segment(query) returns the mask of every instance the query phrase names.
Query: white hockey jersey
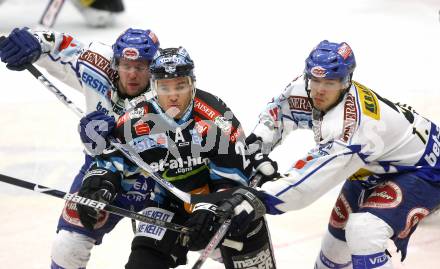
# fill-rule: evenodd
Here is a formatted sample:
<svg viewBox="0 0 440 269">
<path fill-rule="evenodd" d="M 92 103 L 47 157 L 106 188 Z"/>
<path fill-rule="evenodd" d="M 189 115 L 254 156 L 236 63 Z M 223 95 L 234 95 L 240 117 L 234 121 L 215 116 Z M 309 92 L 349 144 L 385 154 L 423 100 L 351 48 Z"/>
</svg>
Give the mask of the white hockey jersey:
<svg viewBox="0 0 440 269">
<path fill-rule="evenodd" d="M 112 47 L 98 42 L 92 42 L 87 46 L 82 43 L 68 34 L 51 31 L 33 31 L 32 33 L 39 39 L 43 52 L 36 64 L 46 69 L 47 72 L 66 84 L 78 90 L 84 94 L 86 102 L 86 114 L 96 110 L 112 115 L 116 118 L 124 113 L 127 104 L 125 100 L 119 97 L 116 89 L 113 84 L 118 72 L 111 68 L 113 54 Z"/>
<path fill-rule="evenodd" d="M 433 123 L 418 114 L 408 106 L 390 102 L 370 89 L 355 81 L 340 103 L 323 115 L 311 107 L 303 84 L 294 80 L 279 97 L 272 100 L 260 116 L 260 121 L 253 133 L 263 138 L 263 142 L 275 147 L 292 131 L 298 128 L 312 128 L 317 145 L 302 159 L 297 161 L 285 176 L 278 180 L 265 183 L 261 188 L 271 196 L 266 202 L 270 213 L 276 214 L 305 207 L 317 199 L 333 187 L 345 180 L 361 180 L 366 185 L 374 185 L 386 179 L 391 179 L 397 173 L 410 172 L 427 181 L 440 182 L 440 141 L 439 128 Z"/>
</svg>

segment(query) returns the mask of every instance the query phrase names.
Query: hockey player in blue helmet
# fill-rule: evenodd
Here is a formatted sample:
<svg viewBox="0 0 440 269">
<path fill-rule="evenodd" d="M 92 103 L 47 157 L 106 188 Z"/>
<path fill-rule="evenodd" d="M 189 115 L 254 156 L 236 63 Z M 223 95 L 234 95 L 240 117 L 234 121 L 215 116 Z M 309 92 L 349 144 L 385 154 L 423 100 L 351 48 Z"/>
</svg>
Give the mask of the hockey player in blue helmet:
<svg viewBox="0 0 440 269">
<path fill-rule="evenodd" d="M 69 34 L 52 31 L 36 31 L 25 28 L 20 29 L 16 28 L 10 33 L 6 39 L 0 42 L 0 57 L 8 69 L 20 71 L 25 69 L 26 65 L 34 62 L 56 78 L 84 94 L 85 98 L 87 116 L 81 120 L 80 125 L 84 126 L 93 121 L 104 125 L 96 125 L 91 134 L 99 135 L 106 132 L 120 116 L 124 114 L 129 101 L 135 97 L 148 92 L 150 79 L 149 64 L 159 47 L 159 40 L 152 30 L 135 29 L 129 28 L 120 35 L 112 46 L 106 45 L 100 42 L 95 42 L 85 45 Z M 85 268 L 90 257 L 90 251 L 95 244 L 100 244 L 104 235 L 112 230 L 121 218 L 112 215 L 104 214 L 97 216 L 98 220 L 95 231 L 91 232 L 82 225 L 79 219 L 76 204 L 67 202 L 59 219 L 57 230 L 57 235 L 54 241 L 51 256 L 52 261 L 51 269 L 66 268 Z M 71 194 L 77 192 L 83 180 L 85 172 L 90 165 L 93 159 L 90 155 L 86 155 L 84 164 L 73 181 L 70 190 Z M 85 131 L 80 133 L 82 141 L 86 141 L 87 149 L 92 153 L 98 146 L 102 148 L 106 145 L 98 145 Z M 133 204 L 131 200 L 120 201 L 119 206 L 129 209 Z M 126 185 L 128 192 L 135 187 Z"/>
<path fill-rule="evenodd" d="M 414 111 L 410 106 L 392 102 L 365 86 L 351 79 L 356 63 L 353 52 L 347 43 L 333 43 L 325 40 L 312 50 L 306 60 L 304 73 L 305 83 L 297 78 L 277 97 L 272 100 L 260 115 L 259 122 L 246 141 L 254 140 L 248 146 L 258 151 L 267 150 L 252 160 L 253 167 L 262 174 L 277 170 L 267 155 L 286 138 L 290 132 L 301 128 L 312 129 L 316 144 L 304 157 L 294 162 L 291 168 L 282 176 L 273 176 L 257 190 L 244 187 L 231 194 L 219 208 L 235 209 L 232 223 L 238 225 L 256 217 L 260 205 L 248 197 L 258 197 L 269 214 L 278 214 L 301 209 L 311 204 L 338 184 L 344 183 L 329 219 L 328 229 L 322 241 L 321 250 L 317 256 L 314 269 L 340 268 L 368 269 L 377 268 L 387 269 L 394 268 L 386 251 L 390 238 L 401 253 L 402 262 L 406 258 L 409 239 L 422 219 L 440 207 L 440 162 L 438 155 L 440 128 L 434 123 Z M 212 226 L 208 221 L 199 231 L 209 230 Z M 249 211 L 249 205 L 255 209 Z"/>
<path fill-rule="evenodd" d="M 345 94 L 351 86 L 351 81 L 356 64 L 354 55 L 350 47 L 347 43 L 332 43 L 324 40 L 311 52 L 307 59 L 304 72 L 305 74 L 304 78 L 306 82 L 305 87 L 311 103 L 317 110 L 324 112 L 328 111 L 342 101 Z M 323 95 L 323 91 L 327 89 L 330 90 Z"/>
</svg>

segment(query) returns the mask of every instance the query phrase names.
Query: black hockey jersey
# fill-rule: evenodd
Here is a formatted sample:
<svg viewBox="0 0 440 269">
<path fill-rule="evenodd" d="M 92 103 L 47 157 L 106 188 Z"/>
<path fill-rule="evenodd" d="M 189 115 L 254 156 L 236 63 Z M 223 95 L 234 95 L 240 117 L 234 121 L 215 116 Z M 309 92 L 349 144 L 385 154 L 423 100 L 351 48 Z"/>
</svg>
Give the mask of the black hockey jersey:
<svg viewBox="0 0 440 269">
<path fill-rule="evenodd" d="M 252 169 L 250 161 L 246 159 L 245 151 L 244 134 L 239 122 L 224 102 L 214 95 L 201 90 L 197 90 L 193 101 L 189 108 L 180 120 L 175 120 L 164 113 L 154 98 L 149 100 L 142 96 L 132 100 L 133 107 L 118 119 L 114 133 L 115 137 L 132 146 L 135 150 L 151 168 L 182 191 L 194 193 L 205 193 L 238 185 L 247 185 L 249 176 Z M 97 166 L 109 169 L 123 174 L 122 187 L 138 176 L 148 178 L 148 173 L 142 171 L 115 151 L 97 162 Z M 160 202 L 169 195 L 163 188 L 155 183 L 153 200 Z"/>
</svg>

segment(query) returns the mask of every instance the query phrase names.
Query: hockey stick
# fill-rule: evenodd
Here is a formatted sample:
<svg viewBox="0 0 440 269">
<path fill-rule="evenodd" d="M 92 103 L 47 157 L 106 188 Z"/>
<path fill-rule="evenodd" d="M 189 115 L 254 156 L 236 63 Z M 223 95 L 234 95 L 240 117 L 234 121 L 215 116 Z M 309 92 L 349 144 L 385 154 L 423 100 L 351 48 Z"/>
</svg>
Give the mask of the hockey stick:
<svg viewBox="0 0 440 269">
<path fill-rule="evenodd" d="M 205 248 L 202 252 L 199 257 L 195 263 L 192 267 L 192 269 L 197 269 L 201 268 L 201 267 L 206 260 L 212 253 L 226 234 L 229 229 L 230 225 L 231 225 L 232 217 L 233 216 L 229 215 L 211 239 Z M 261 174 L 257 173 L 253 178 L 249 186 L 252 187 L 256 187 L 262 178 Z"/>
<path fill-rule="evenodd" d="M 99 210 L 103 210 L 113 214 L 147 223 L 165 228 L 174 231 L 185 234 L 189 234 L 189 228 L 173 223 L 168 222 L 157 219 L 151 218 L 133 211 L 126 210 L 126 209 L 96 201 L 88 198 L 82 197 L 76 194 L 68 193 L 55 189 L 53 189 L 40 185 L 26 181 L 1 174 L 0 175 L 0 181 L 37 192 L 42 193 L 69 201 L 82 204 Z"/>
<path fill-rule="evenodd" d="M 65 1 L 66 0 L 50 0 L 39 21 L 40 24 L 47 28 L 49 28 L 53 26 L 60 11 Z"/>
</svg>

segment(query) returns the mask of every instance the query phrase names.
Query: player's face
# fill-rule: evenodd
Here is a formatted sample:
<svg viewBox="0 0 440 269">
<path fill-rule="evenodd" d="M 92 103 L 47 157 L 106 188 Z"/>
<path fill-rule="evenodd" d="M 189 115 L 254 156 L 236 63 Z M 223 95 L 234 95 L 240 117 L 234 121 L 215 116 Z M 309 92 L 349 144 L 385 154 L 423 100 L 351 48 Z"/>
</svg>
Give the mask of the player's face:
<svg viewBox="0 0 440 269">
<path fill-rule="evenodd" d="M 321 111 L 326 112 L 330 107 L 336 103 L 342 93 L 343 89 L 343 83 L 338 79 L 327 79 L 312 77 L 310 79 L 309 86 L 311 90 L 310 94 L 315 108 Z"/>
<path fill-rule="evenodd" d="M 149 66 L 147 61 L 143 60 L 129 60 L 121 58 L 117 68 L 119 76 L 119 80 L 118 84 L 120 92 L 123 94 L 134 97 L 139 95 L 146 90 L 150 77 Z"/>
<path fill-rule="evenodd" d="M 188 77 L 176 77 L 178 78 L 156 80 L 156 84 L 155 87 L 157 95 L 158 103 L 167 114 L 175 119 L 179 119 L 183 114 L 189 105 L 192 100 L 193 88 L 192 80 Z"/>
</svg>

